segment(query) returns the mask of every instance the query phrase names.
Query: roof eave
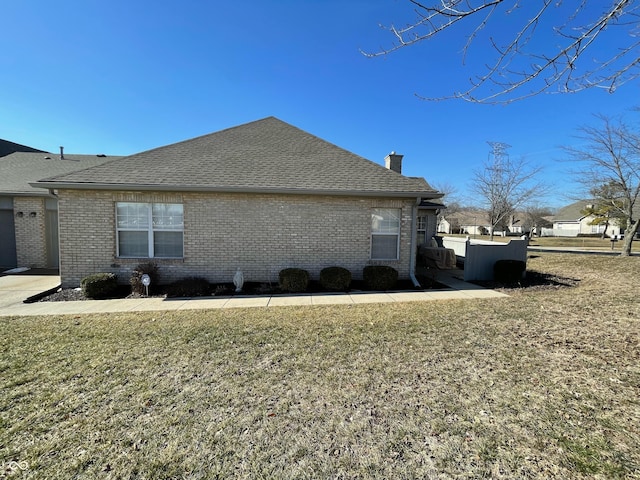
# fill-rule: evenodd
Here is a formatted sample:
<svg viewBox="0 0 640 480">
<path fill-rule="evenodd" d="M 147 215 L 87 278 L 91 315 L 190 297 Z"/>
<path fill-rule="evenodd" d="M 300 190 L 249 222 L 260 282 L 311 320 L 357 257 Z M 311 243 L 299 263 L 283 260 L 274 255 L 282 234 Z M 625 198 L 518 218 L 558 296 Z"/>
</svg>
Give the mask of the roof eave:
<svg viewBox="0 0 640 480">
<path fill-rule="evenodd" d="M 179 186 L 175 185 L 117 184 L 64 182 L 47 181 L 30 182 L 31 187 L 48 189 L 93 190 L 132 191 L 169 191 L 174 192 L 249 193 L 262 194 L 266 193 L 277 194 L 344 196 L 387 197 L 435 199 L 443 195 L 434 191 L 362 190 L 303 189 L 299 188 L 239 187 L 227 187 L 184 185 Z"/>
<path fill-rule="evenodd" d="M 4 190 L 0 192 L 0 196 L 9 197 L 49 197 L 53 196 L 48 192 L 45 192 L 40 190 L 26 191 L 16 191 Z"/>
</svg>

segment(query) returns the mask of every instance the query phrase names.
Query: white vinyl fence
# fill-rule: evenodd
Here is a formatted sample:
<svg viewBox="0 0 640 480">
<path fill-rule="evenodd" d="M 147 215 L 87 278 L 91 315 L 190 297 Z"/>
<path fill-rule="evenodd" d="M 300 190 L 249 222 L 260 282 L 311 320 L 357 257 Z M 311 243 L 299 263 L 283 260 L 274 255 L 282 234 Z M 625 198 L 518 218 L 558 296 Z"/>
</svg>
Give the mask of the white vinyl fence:
<svg viewBox="0 0 640 480">
<path fill-rule="evenodd" d="M 493 280 L 494 276 L 494 265 L 497 260 L 517 260 L 526 262 L 528 241 L 526 237 L 518 239 L 511 239 L 508 243 L 494 242 L 458 237 L 445 237 L 443 239 L 443 244 L 445 248 L 453 249 L 458 259 L 463 260 L 464 264 L 464 275 L 463 279 L 466 281 L 479 280 Z"/>
</svg>

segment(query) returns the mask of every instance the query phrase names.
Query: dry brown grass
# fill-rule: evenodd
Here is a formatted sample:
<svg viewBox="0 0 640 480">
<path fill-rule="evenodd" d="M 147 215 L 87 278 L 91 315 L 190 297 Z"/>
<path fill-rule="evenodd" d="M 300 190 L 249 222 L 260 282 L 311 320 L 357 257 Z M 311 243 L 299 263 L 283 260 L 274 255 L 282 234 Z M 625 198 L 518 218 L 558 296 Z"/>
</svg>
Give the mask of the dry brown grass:
<svg viewBox="0 0 640 480">
<path fill-rule="evenodd" d="M 530 246 L 572 248 L 585 250 L 612 251 L 620 253 L 624 242 L 620 241 L 613 242 L 613 247 L 610 238 L 603 239 L 596 237 L 532 237 L 529 242 Z M 516 236 L 503 237 L 499 236 L 495 236 L 493 241 L 498 242 L 506 243 L 513 239 L 520 238 Z M 640 252 L 640 241 L 635 240 L 632 244 L 632 252 Z M 479 235 L 475 236 L 471 235 L 470 239 L 487 240 L 491 238 L 486 235 L 483 236 Z M 449 236 L 466 238 L 469 235 L 451 235 L 447 234 L 444 236 Z"/>
<path fill-rule="evenodd" d="M 0 362 L 0 462 L 4 462 L 5 474 L 29 478 L 640 478 L 640 304 L 639 300 L 640 258 L 544 254 L 529 261 L 529 268 L 576 280 L 577 287 L 540 290 L 514 290 L 508 299 L 395 304 L 25 318 L 3 319 L 1 330 L 4 340 Z"/>
</svg>

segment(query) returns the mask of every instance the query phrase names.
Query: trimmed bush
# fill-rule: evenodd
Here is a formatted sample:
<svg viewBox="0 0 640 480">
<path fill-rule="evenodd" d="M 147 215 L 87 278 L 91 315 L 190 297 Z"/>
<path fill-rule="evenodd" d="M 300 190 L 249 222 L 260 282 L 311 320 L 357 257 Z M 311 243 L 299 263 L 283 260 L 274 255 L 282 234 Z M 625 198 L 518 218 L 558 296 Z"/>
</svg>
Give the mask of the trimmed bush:
<svg viewBox="0 0 640 480">
<path fill-rule="evenodd" d="M 85 296 L 92 299 L 103 299 L 112 296 L 116 293 L 118 288 L 116 275 L 112 273 L 96 273 L 83 278 L 80 285 Z"/>
<path fill-rule="evenodd" d="M 145 274 L 149 275 L 151 282 L 150 288 L 152 288 L 158 284 L 158 265 L 152 262 L 148 262 L 137 265 L 132 272 L 130 280 L 130 284 L 132 288 L 132 293 L 143 295 L 147 293 L 146 287 L 142 283 L 142 276 Z"/>
<path fill-rule="evenodd" d="M 335 266 L 322 269 L 319 277 L 319 281 L 322 288 L 331 291 L 348 291 L 351 281 L 352 276 L 350 271 L 342 267 Z"/>
<path fill-rule="evenodd" d="M 306 270 L 297 268 L 289 268 L 279 271 L 279 285 L 282 290 L 293 293 L 298 293 L 305 292 L 308 287 L 310 279 L 309 274 Z"/>
<path fill-rule="evenodd" d="M 208 280 L 198 277 L 190 277 L 172 283 L 166 287 L 167 297 L 192 297 L 207 296 L 211 295 L 212 288 Z"/>
<path fill-rule="evenodd" d="M 368 265 L 363 270 L 363 279 L 366 286 L 372 290 L 390 290 L 396 287 L 398 279 L 398 271 L 389 266 L 377 265 Z"/>
<path fill-rule="evenodd" d="M 524 261 L 514 260 L 497 260 L 494 265 L 494 277 L 495 281 L 506 284 L 511 284 L 520 282 L 526 269 L 526 264 Z"/>
</svg>

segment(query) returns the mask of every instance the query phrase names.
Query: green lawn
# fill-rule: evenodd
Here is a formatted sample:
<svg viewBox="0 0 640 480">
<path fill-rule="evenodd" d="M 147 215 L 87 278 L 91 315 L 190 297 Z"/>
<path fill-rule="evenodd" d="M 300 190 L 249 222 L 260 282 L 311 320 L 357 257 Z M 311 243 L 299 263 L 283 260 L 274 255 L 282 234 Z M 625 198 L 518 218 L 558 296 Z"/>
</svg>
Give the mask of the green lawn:
<svg viewBox="0 0 640 480">
<path fill-rule="evenodd" d="M 8 478 L 66 479 L 75 478 L 537 478 L 640 478 L 640 258 L 542 254 L 529 260 L 529 269 L 564 277 L 578 286 L 539 288 L 507 292 L 512 296 L 503 299 L 353 306 L 304 307 L 11 318 L 3 319 L 0 364 L 0 461 Z"/>
</svg>

